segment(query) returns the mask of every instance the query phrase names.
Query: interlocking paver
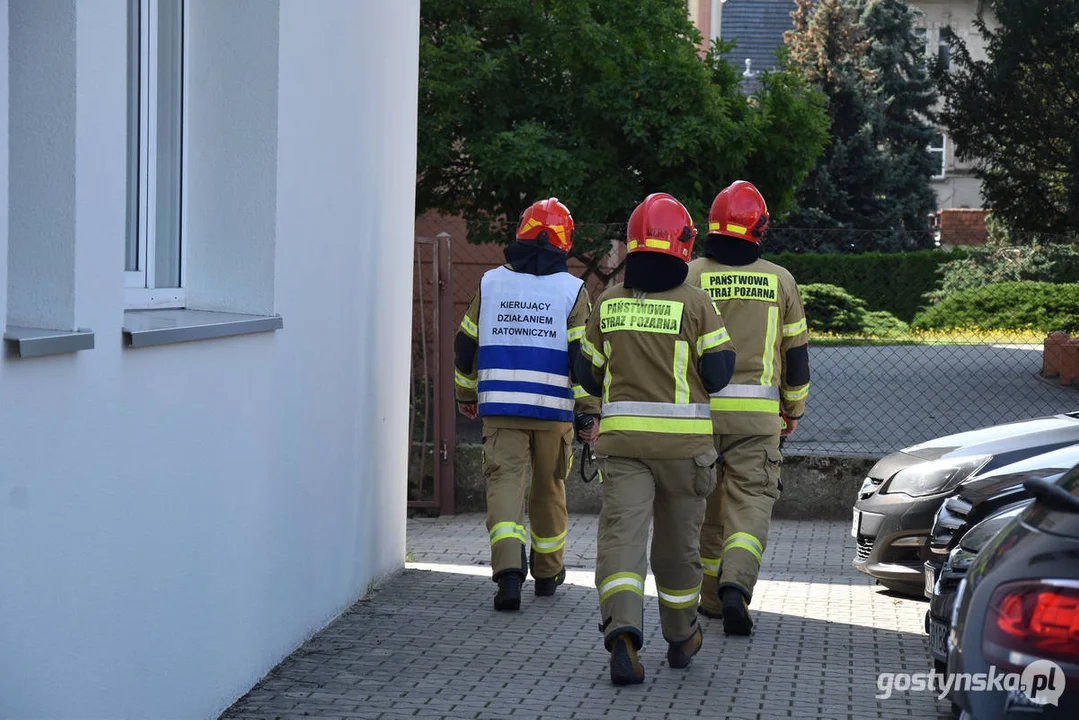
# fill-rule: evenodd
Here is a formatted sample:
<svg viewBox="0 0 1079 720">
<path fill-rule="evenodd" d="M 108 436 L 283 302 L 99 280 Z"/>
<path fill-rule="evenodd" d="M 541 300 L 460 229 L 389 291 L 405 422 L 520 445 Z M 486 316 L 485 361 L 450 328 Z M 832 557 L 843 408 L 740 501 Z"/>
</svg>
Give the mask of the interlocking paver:
<svg viewBox="0 0 1079 720">
<path fill-rule="evenodd" d="M 633 716 L 643 718 L 719 717 L 749 720 L 780 718 L 932 718 L 945 716 L 946 706 L 930 693 L 896 693 L 886 701 L 875 698 L 879 672 L 927 672 L 930 666 L 923 626 L 925 603 L 887 594 L 850 567 L 849 523 L 776 521 L 752 606 L 756 623 L 752 638 L 724 638 L 721 621 L 702 619 L 706 643 L 687 671 L 667 668 L 654 585 L 650 579 L 645 614 L 644 685 L 617 689 L 608 682 L 607 655 L 602 648 L 594 583 L 596 517 L 572 516 L 566 550 L 567 582 L 554 598 L 536 598 L 527 582 L 520 613 L 504 614 L 492 611 L 487 535 L 482 514 L 408 521 L 408 544 L 415 560 L 291 655 L 221 717 L 233 720 L 304 718 L 597 718 Z"/>
</svg>

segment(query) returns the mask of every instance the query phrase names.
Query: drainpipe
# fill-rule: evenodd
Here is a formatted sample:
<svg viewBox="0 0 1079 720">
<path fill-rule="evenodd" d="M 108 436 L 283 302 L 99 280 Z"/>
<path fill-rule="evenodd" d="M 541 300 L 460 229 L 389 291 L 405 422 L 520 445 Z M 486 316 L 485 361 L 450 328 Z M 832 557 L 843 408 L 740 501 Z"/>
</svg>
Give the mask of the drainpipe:
<svg viewBox="0 0 1079 720">
<path fill-rule="evenodd" d="M 722 7 L 726 0 L 712 0 L 710 18 L 711 25 L 710 32 L 710 40 L 720 38 L 721 36 L 721 17 Z"/>
</svg>

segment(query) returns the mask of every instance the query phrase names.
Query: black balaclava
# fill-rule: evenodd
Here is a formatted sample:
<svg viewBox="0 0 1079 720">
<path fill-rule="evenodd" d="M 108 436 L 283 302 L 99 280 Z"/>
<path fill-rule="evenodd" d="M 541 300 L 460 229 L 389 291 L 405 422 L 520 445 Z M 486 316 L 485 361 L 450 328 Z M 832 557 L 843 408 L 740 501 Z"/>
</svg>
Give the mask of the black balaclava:
<svg viewBox="0 0 1079 720">
<path fill-rule="evenodd" d="M 506 260 L 515 271 L 540 276 L 549 275 L 561 272 L 567 272 L 567 253 L 549 244 L 544 233 L 540 233 L 540 237 L 533 241 L 516 241 L 506 247 L 504 253 Z"/>
<path fill-rule="evenodd" d="M 660 292 L 675 288 L 684 282 L 688 273 L 688 264 L 683 260 L 673 256 L 655 252 L 637 252 L 629 254 L 626 261 L 624 288 L 649 293 Z"/>
<path fill-rule="evenodd" d="M 761 254 L 761 246 L 754 242 L 744 240 L 727 235 L 717 233 L 713 233 L 706 236 L 705 247 L 705 255 L 725 265 L 734 266 L 741 266 L 748 265 L 758 260 Z"/>
</svg>

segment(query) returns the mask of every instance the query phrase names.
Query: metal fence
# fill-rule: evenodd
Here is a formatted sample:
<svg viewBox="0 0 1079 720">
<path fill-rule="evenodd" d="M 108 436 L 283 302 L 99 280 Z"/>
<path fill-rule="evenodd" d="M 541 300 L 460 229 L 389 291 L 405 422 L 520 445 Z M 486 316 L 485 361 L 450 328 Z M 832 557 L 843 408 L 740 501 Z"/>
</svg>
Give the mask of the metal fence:
<svg viewBox="0 0 1079 720">
<path fill-rule="evenodd" d="M 946 434 L 1050 414 L 1079 411 L 1079 388 L 1042 375 L 1044 333 L 1031 331 L 899 332 L 886 338 L 861 332 L 813 332 L 810 339 L 812 384 L 804 419 L 783 447 L 788 453 L 856 455 L 872 457 Z M 454 332 L 479 284 L 483 272 L 504 262 L 501 246 L 468 244 L 461 220 L 434 217 L 417 224 L 422 235 L 444 228 L 454 234 L 452 303 Z M 883 234 L 858 231 L 825 233 L 801 229 L 778 229 L 766 239 L 768 250 L 781 250 L 781 234 L 804 241 L 818 252 L 831 242 L 809 243 L 813 234 L 825 240 L 844 237 L 847 253 L 880 249 Z M 618 270 L 624 257 L 624 244 L 617 243 L 601 264 L 601 272 L 613 274 L 605 283 L 593 275 L 586 282 L 594 300 L 608 283 L 621 281 Z M 480 443 L 481 424 L 456 416 L 457 442 Z M 984 229 L 962 238 L 952 232 L 951 245 L 984 243 Z M 895 277 L 861 277 L 862 287 L 895 283 Z M 574 260 L 570 271 L 580 274 L 585 266 Z M 625 226 L 610 226 L 611 237 L 617 237 Z M 940 237 L 922 238 L 939 248 Z M 800 285 L 808 284 L 795 272 Z"/>
</svg>

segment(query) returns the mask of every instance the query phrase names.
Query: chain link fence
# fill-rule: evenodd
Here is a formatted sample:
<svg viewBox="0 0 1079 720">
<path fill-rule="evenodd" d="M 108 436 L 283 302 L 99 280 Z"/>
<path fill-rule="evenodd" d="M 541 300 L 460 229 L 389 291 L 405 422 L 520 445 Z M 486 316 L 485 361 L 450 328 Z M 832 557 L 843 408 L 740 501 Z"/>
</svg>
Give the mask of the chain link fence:
<svg viewBox="0 0 1079 720">
<path fill-rule="evenodd" d="M 1013 247 L 987 246 L 983 212 L 973 223 L 939 227 L 923 235 L 900 238 L 893 232 L 776 228 L 767 232 L 765 257 L 788 267 L 800 285 L 810 327 L 812 383 L 805 417 L 784 446 L 786 453 L 875 456 L 946 434 L 1045 415 L 1079 411 L 1079 386 L 1068 375 L 1043 366 L 1043 347 L 1050 330 L 1068 331 L 1079 338 L 1079 249 L 1071 238 L 1023 238 Z M 417 235 L 431 236 L 444 231 L 453 235 L 453 299 L 454 331 L 479 285 L 482 273 L 505 262 L 502 246 L 468 244 L 463 220 L 429 215 L 417 221 Z M 585 280 L 593 300 L 609 285 L 620 281 L 625 245 L 616 242 Z M 480 442 L 481 424 L 457 417 L 457 442 Z M 595 237 L 623 238 L 625 225 L 577 226 Z M 580 276 L 587 271 L 584 262 L 571 260 L 570 271 Z M 978 287 L 992 288 L 986 297 L 977 297 Z M 1015 288 L 1009 281 L 1028 281 Z"/>
</svg>

